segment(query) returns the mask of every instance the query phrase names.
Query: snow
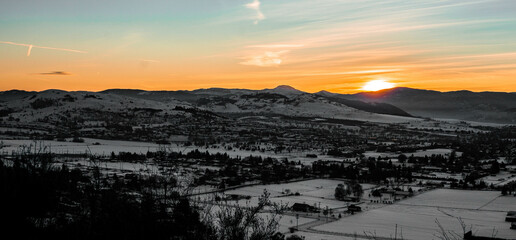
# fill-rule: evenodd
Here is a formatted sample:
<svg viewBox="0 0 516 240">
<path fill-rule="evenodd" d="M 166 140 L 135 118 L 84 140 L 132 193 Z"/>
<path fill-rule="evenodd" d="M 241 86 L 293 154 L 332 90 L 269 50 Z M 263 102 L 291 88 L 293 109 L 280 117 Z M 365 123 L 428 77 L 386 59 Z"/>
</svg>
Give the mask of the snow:
<svg viewBox="0 0 516 240">
<path fill-rule="evenodd" d="M 500 196 L 500 191 L 478 191 L 464 190 L 442 189 L 437 189 L 405 200 L 399 203 L 404 205 L 421 206 L 443 207 L 450 208 L 475 209 L 478 209 L 492 200 Z"/>
<path fill-rule="evenodd" d="M 160 145 L 154 143 L 130 141 L 108 140 L 85 138 L 83 143 L 69 142 L 69 138 L 67 142 L 55 141 L 44 141 L 24 140 L 1 140 L 4 146 L 1 151 L 10 153 L 13 151 L 17 151 L 23 146 L 30 146 L 34 147 L 35 144 L 45 146 L 46 146 L 48 150 L 54 153 L 61 153 L 78 154 L 89 153 L 108 156 L 112 152 L 116 153 L 123 152 L 140 153 L 144 154 L 148 151 L 156 151 L 159 149 Z M 96 145 L 97 142 L 101 145 Z"/>
<path fill-rule="evenodd" d="M 291 206 L 295 203 L 303 203 L 322 208 L 335 209 L 341 209 L 347 206 L 350 203 L 336 200 L 334 196 L 335 189 L 339 183 L 343 183 L 343 180 L 320 179 L 316 179 L 312 180 L 308 180 L 281 184 L 259 185 L 249 186 L 226 191 L 225 194 L 234 194 L 247 196 L 251 196 L 251 200 L 239 201 L 239 204 L 256 204 L 258 200 L 258 197 L 262 195 L 265 189 L 270 193 L 271 201 L 280 204 L 287 204 Z M 364 190 L 370 189 L 375 185 L 367 184 L 361 184 Z M 285 194 L 287 188 L 292 193 L 291 195 Z M 301 195 L 298 196 L 292 194 L 297 192 Z"/>
<path fill-rule="evenodd" d="M 505 171 L 501 171 L 501 172 L 497 174 L 494 176 L 490 175 L 482 178 L 480 180 L 484 181 L 487 185 L 491 185 L 492 184 L 495 186 L 502 186 L 510 182 L 515 181 L 516 181 L 516 174 L 507 172 Z"/>
<path fill-rule="evenodd" d="M 271 197 L 276 197 L 284 195 L 283 193 L 287 188 L 293 193 L 299 192 L 302 195 L 312 195 L 318 191 L 334 191 L 335 187 L 342 182 L 338 180 L 320 179 L 316 179 L 314 180 L 310 180 L 280 184 L 258 185 L 240 188 L 234 190 L 226 191 L 227 194 L 236 194 L 254 196 L 260 196 L 265 188 L 270 194 L 271 192 Z"/>
<path fill-rule="evenodd" d="M 288 236 L 295 235 L 304 237 L 305 240 L 356 240 L 357 238 L 345 236 L 335 235 L 330 235 L 317 233 L 307 232 L 295 232 L 295 233 L 285 235 Z"/>
<path fill-rule="evenodd" d="M 282 215 L 280 220 L 279 223 L 279 230 L 277 231 L 284 233 L 288 232 L 290 227 L 295 227 L 297 223 L 298 224 L 301 225 L 307 223 L 315 221 L 315 219 L 311 218 L 299 217 L 296 222 L 296 217 L 292 215 Z M 265 219 L 267 219 L 266 218 L 268 214 L 262 212 L 261 217 Z"/>
<path fill-rule="evenodd" d="M 516 197 L 511 203 L 510 198 L 499 198 L 499 192 L 479 191 L 469 191 L 441 189 L 430 191 L 385 207 L 378 208 L 344 218 L 337 221 L 315 227 L 315 230 L 327 232 L 352 234 L 356 233 L 361 234 L 365 232 L 374 233 L 379 236 L 386 237 L 394 236 L 396 227 L 399 235 L 401 230 L 405 240 L 436 239 L 435 234 L 439 233 L 436 219 L 447 230 L 462 234 L 462 230 L 457 218 L 462 218 L 466 225 L 471 226 L 476 235 L 483 236 L 491 236 L 494 227 L 498 232 L 497 237 L 508 238 L 514 238 L 514 230 L 509 229 L 510 225 L 504 221 L 506 211 L 515 206 Z"/>
<path fill-rule="evenodd" d="M 262 90 L 269 93 L 281 94 L 288 99 L 278 99 L 242 98 L 239 96 L 233 96 L 234 103 L 228 103 L 224 105 L 210 104 L 205 107 L 211 111 L 225 113 L 242 113 L 265 114 L 275 114 L 291 116 L 311 117 L 320 119 L 325 118 L 364 121 L 368 122 L 391 123 L 403 123 L 411 121 L 418 120 L 417 118 L 405 117 L 383 114 L 376 114 L 355 109 L 339 103 L 325 101 L 313 95 L 297 92 L 297 90 L 285 89 Z"/>
<path fill-rule="evenodd" d="M 108 162 L 104 161 L 100 162 L 94 162 L 87 160 L 79 160 L 71 162 L 65 162 L 71 168 L 82 166 L 90 166 L 88 167 L 97 166 L 102 169 L 115 171 L 117 172 L 122 171 L 138 172 L 142 172 L 159 173 L 159 168 L 155 164 L 141 163 L 119 162 Z"/>
<path fill-rule="evenodd" d="M 103 111 L 118 112 L 125 111 L 129 108 L 141 108 L 160 109 L 170 113 L 168 114 L 176 114 L 173 110 L 176 105 L 190 105 L 186 103 L 175 101 L 171 101 L 167 103 L 134 98 L 113 94 L 90 92 L 69 92 L 54 90 L 42 91 L 44 92 L 35 93 L 34 98 L 11 101 L 4 103 L 0 103 L 0 106 L 5 104 L 11 108 L 17 110 L 17 112 L 10 114 L 15 118 L 19 118 L 21 122 L 33 122 L 47 116 L 63 113 L 66 111 L 73 112 L 78 112 L 79 109 L 93 109 Z M 61 100 L 68 95 L 75 100 L 71 102 L 67 101 L 59 101 L 60 105 L 37 109 L 33 109 L 29 104 L 38 99 L 46 99 Z"/>
<path fill-rule="evenodd" d="M 453 150 L 453 149 L 440 148 L 436 148 L 434 149 L 418 150 L 415 152 L 406 152 L 402 153 L 408 157 L 412 155 L 414 155 L 414 157 L 421 157 L 434 155 L 438 155 L 449 156 Z M 365 158 L 366 157 L 372 157 L 377 158 L 380 156 L 383 158 L 387 157 L 390 158 L 397 158 L 400 154 L 400 153 L 396 153 L 386 152 L 388 153 L 378 152 L 368 151 L 364 153 Z M 456 152 L 456 156 L 461 156 L 463 152 Z"/>
<path fill-rule="evenodd" d="M 497 198 L 485 205 L 480 208 L 482 210 L 503 211 L 516 211 L 516 197 L 512 196 L 499 196 Z"/>
</svg>

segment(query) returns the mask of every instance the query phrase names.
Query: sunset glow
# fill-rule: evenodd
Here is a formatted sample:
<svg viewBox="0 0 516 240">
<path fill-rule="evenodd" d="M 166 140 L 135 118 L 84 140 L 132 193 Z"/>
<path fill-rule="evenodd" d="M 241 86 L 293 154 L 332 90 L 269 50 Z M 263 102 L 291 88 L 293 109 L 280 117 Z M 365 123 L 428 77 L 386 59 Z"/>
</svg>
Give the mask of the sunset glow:
<svg viewBox="0 0 516 240">
<path fill-rule="evenodd" d="M 48 1 L 30 0 L 24 1 L 6 0 L 0 9 L 0 90 L 20 89 L 29 90 L 40 90 L 56 88 L 66 90 L 102 90 L 112 88 L 134 88 L 152 90 L 188 90 L 214 87 L 260 89 L 289 85 L 307 92 L 326 90 L 332 92 L 349 93 L 367 90 L 363 84 L 376 79 L 393 79 L 398 86 L 448 91 L 453 90 L 516 92 L 516 19 L 514 15 L 516 4 L 511 0 L 439 1 L 428 0 L 416 1 L 391 0 L 387 1 L 283 0 L 160 1 L 143 2 L 113 0 L 99 5 L 84 1 Z M 33 74 L 57 71 L 70 73 L 65 76 Z"/>
<path fill-rule="evenodd" d="M 379 79 L 381 80 L 373 80 L 366 83 L 361 89 L 361 90 L 370 91 L 378 91 L 380 90 L 394 88 L 395 86 L 395 84 Z"/>
</svg>

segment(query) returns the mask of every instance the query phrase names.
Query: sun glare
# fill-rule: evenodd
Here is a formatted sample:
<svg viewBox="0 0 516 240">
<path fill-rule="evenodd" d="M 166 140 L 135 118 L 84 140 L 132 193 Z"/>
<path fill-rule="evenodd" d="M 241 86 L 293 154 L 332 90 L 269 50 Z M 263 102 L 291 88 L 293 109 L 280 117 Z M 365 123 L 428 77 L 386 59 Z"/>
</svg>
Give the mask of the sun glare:
<svg viewBox="0 0 516 240">
<path fill-rule="evenodd" d="M 367 82 L 361 89 L 361 90 L 370 91 L 377 91 L 385 89 L 387 89 L 395 87 L 395 84 L 393 83 L 388 82 L 384 80 L 374 80 Z"/>
</svg>

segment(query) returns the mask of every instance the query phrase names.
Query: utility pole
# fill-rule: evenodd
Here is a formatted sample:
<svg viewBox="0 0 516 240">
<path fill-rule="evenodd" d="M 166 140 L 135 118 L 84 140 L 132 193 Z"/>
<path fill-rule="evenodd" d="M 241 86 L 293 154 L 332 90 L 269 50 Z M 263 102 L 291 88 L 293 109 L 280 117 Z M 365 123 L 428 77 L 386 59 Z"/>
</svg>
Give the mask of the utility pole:
<svg viewBox="0 0 516 240">
<path fill-rule="evenodd" d="M 299 230 L 298 225 L 299 215 L 300 214 L 296 213 L 296 230 Z"/>
</svg>

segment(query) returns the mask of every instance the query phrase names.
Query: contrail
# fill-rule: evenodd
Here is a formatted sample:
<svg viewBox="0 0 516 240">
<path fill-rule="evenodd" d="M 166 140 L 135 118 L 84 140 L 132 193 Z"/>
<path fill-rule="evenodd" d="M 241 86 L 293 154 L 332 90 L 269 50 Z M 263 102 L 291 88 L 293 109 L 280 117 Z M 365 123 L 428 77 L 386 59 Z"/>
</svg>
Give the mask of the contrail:
<svg viewBox="0 0 516 240">
<path fill-rule="evenodd" d="M 28 52 L 27 51 L 27 56 L 30 56 L 31 50 L 33 46 L 34 45 L 29 45 Z"/>
<path fill-rule="evenodd" d="M 28 47 L 27 56 L 31 56 L 30 55 L 32 48 L 36 48 L 47 49 L 63 51 L 73 52 L 80 53 L 88 53 L 85 51 L 76 50 L 72 49 L 58 48 L 42 46 L 40 46 L 29 44 L 18 43 L 1 41 L 0 42 L 1 43 L 13 45 L 24 46 Z"/>
</svg>

